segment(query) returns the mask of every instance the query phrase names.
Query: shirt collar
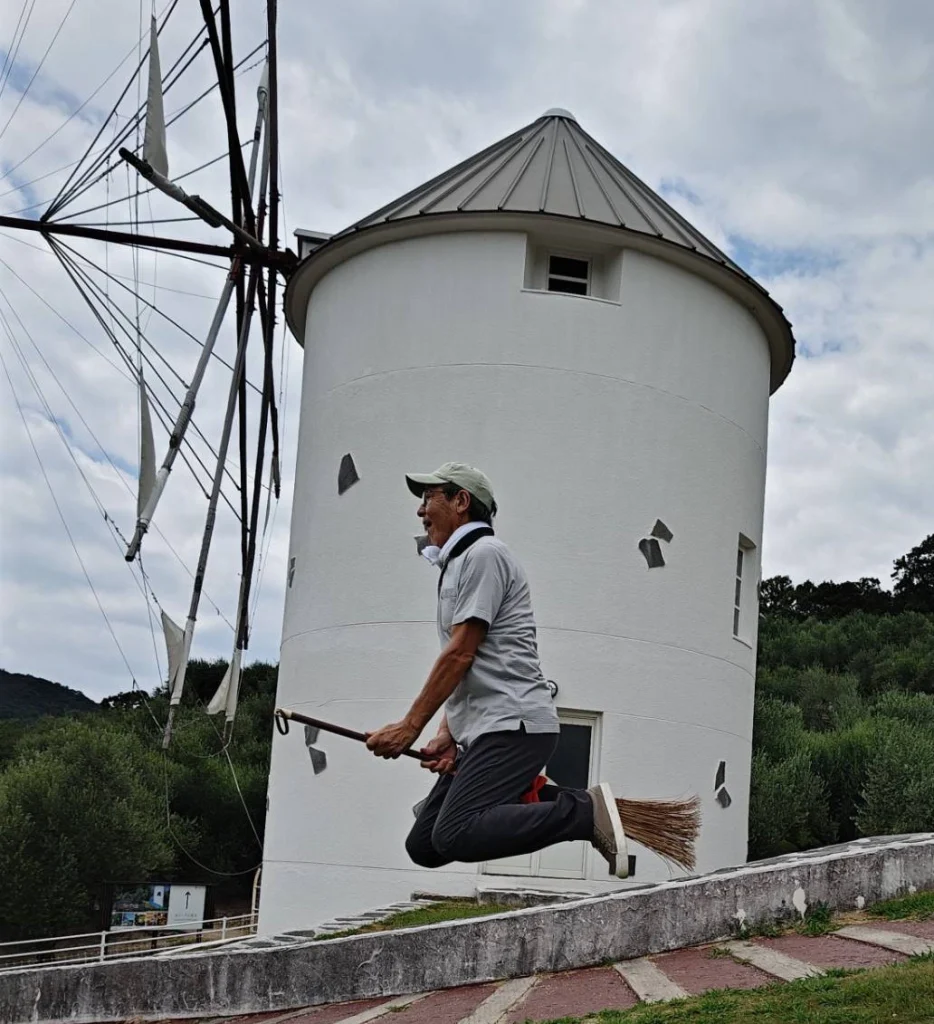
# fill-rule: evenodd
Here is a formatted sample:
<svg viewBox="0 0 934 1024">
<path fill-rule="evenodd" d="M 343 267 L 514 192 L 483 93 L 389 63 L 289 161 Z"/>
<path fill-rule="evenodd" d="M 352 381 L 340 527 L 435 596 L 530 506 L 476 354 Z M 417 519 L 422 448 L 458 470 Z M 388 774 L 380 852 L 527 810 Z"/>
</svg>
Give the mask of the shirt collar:
<svg viewBox="0 0 934 1024">
<path fill-rule="evenodd" d="M 461 538 L 475 530 L 489 525 L 479 521 L 471 521 L 457 528 L 452 534 L 443 547 L 428 545 L 422 549 L 421 555 L 432 564 L 436 566 L 442 566 L 446 563 L 451 551 Z"/>
</svg>

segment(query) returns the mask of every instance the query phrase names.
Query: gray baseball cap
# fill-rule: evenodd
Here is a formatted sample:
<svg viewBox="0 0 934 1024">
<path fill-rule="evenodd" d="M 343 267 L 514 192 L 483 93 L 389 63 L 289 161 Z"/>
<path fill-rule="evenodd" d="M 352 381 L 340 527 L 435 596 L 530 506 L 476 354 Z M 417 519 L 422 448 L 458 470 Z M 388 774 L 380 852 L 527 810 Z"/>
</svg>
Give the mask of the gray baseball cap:
<svg viewBox="0 0 934 1024">
<path fill-rule="evenodd" d="M 495 504 L 491 483 L 485 474 L 480 470 L 465 464 L 454 462 L 447 462 L 431 473 L 423 474 L 414 473 L 405 475 L 409 490 L 417 497 L 421 497 L 426 488 L 450 483 L 462 488 L 472 495 L 488 509 L 492 510 Z"/>
</svg>

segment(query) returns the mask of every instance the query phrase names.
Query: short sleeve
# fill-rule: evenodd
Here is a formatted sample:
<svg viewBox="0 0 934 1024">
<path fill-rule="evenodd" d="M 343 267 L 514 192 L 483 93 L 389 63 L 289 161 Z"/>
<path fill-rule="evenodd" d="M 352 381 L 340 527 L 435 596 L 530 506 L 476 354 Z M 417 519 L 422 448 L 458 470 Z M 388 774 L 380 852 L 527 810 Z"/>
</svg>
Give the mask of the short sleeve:
<svg viewBox="0 0 934 1024">
<path fill-rule="evenodd" d="M 489 627 L 493 622 L 502 604 L 507 582 L 506 567 L 496 548 L 488 544 L 477 544 L 466 553 L 457 585 L 452 625 L 463 623 L 471 619 L 483 620 Z"/>
</svg>

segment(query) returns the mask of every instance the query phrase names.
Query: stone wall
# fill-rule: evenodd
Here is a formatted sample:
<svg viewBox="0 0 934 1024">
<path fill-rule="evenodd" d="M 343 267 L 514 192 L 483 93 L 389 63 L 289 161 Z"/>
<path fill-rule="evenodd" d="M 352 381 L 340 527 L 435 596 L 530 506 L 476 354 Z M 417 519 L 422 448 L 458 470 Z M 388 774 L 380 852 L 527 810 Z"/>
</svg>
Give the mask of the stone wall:
<svg viewBox="0 0 934 1024">
<path fill-rule="evenodd" d="M 788 919 L 819 903 L 841 911 L 919 890 L 934 889 L 934 833 L 866 840 L 751 864 L 706 875 L 558 905 L 530 908 L 490 917 L 266 950 L 220 950 L 171 959 L 151 958 L 0 974 L 0 1019 L 11 1024 L 66 1022 L 88 1024 L 137 1018 L 152 1020 L 289 1009 L 313 1004 L 422 991 L 616 961 L 724 938 L 760 923 Z"/>
</svg>

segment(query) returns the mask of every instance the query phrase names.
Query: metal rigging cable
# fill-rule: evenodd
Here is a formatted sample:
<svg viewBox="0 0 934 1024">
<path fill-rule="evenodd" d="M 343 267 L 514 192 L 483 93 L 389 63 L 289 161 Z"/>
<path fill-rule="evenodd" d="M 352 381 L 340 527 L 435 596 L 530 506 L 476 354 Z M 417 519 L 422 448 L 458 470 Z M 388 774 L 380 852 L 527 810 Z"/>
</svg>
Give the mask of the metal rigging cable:
<svg viewBox="0 0 934 1024">
<path fill-rule="evenodd" d="M 111 173 L 122 166 L 122 160 L 116 160 L 99 170 L 106 163 L 108 158 L 142 121 L 145 111 L 141 107 L 123 130 L 119 138 L 115 137 L 114 143 L 102 151 L 88 170 L 82 173 L 81 179 L 70 189 L 66 197 L 56 205 L 55 210 L 45 214 L 43 219 L 49 219 L 53 214 L 64 208 L 67 203 L 72 203 Z M 201 102 L 219 87 L 216 83 L 209 87 L 165 121 L 167 129 Z M 237 69 L 259 51 L 266 44 L 262 42 L 236 64 Z M 197 52 L 177 76 L 165 86 L 163 92 L 167 91 L 177 80 L 198 55 Z M 172 180 L 177 183 L 182 177 L 178 176 Z M 242 69 L 244 73 L 256 64 Z M 153 191 L 151 187 L 139 193 Z M 71 214 L 68 216 L 77 216 L 80 214 Z M 206 41 L 201 47 L 207 46 Z M 138 148 L 132 151 L 138 153 Z"/>
<path fill-rule="evenodd" d="M 53 242 L 53 249 L 60 258 L 62 264 L 104 332 L 110 339 L 130 371 L 135 372 L 132 360 L 104 319 L 86 290 L 79 276 L 86 277 L 81 269 L 74 264 L 66 253 L 60 252 Z M 171 434 L 171 422 L 175 419 L 168 411 L 156 392 L 151 390 L 150 393 L 156 406 L 157 416 L 166 432 Z M 179 453 L 205 497 L 209 497 L 207 491 L 185 455 L 181 449 Z M 162 384 L 177 403 L 174 395 L 150 359 L 144 355 L 144 359 Z M 212 476 L 197 451 L 186 438 L 189 450 L 208 477 Z M 121 324 L 117 324 L 121 331 L 131 340 L 126 328 Z M 224 494 L 223 496 L 236 516 L 236 511 Z M 95 287 L 93 282 L 86 280 L 87 285 Z"/>
<path fill-rule="evenodd" d="M 114 470 L 115 474 L 131 497 L 135 497 L 132 490 L 123 473 L 114 463 L 106 449 L 91 429 L 84 417 L 44 356 L 7 295 L 0 291 L 13 314 L 39 354 L 50 374 L 62 390 L 70 404 L 106 459 Z M 88 344 L 135 387 L 136 381 L 113 363 L 66 319 L 13 270 L 6 264 L 0 260 L 20 281 L 73 331 Z M 98 499 L 92 488 L 92 493 L 108 525 L 116 535 L 118 548 L 122 556 L 127 542 L 113 518 Z M 193 573 L 172 544 L 155 523 L 150 526 L 165 544 L 171 554 L 188 575 L 193 578 Z M 232 631 L 235 627 L 226 617 L 218 605 L 208 593 L 204 592 L 205 598 L 218 615 Z M 40 397 L 45 405 L 51 420 L 58 426 L 57 418 L 52 414 L 50 405 L 46 402 L 39 389 Z M 159 608 L 159 601 L 143 573 L 144 579 L 153 599 Z M 63 435 L 63 441 L 70 450 L 67 440 Z M 160 418 L 160 423 L 166 427 L 166 421 Z M 7 326 L 8 336 L 12 333 Z M 142 573 L 142 564 L 139 565 Z M 189 464 L 189 470 L 193 472 Z"/>
<path fill-rule="evenodd" d="M 140 297 L 141 301 L 151 312 L 156 314 L 173 326 L 182 334 L 203 349 L 205 343 L 154 304 Z M 83 262 L 110 279 L 119 287 L 132 294 L 137 294 L 110 272 L 101 267 L 88 257 L 81 257 Z M 213 356 L 229 370 L 233 371 L 233 367 L 217 354 Z M 66 244 L 61 243 L 74 257 L 78 257 L 78 252 Z M 247 385 L 257 393 L 261 394 L 261 389 L 248 380 Z M 179 375 L 175 374 L 181 382 L 186 383 Z"/>
<path fill-rule="evenodd" d="M 136 677 L 103 606 L 78 549 L 58 501 L 35 442 L 8 368 L 0 351 L 0 363 L 9 384 L 18 411 L 47 487 L 73 551 L 108 629 L 135 686 Z"/>
<path fill-rule="evenodd" d="M 142 68 L 143 64 L 149 53 L 148 47 L 146 53 L 140 61 L 110 112 L 106 117 L 79 162 L 79 166 L 91 152 L 120 105 Z M 59 198 L 72 182 L 75 172 L 74 170 L 60 189 L 47 212 L 47 217 L 54 213 Z M 164 29 L 177 5 L 178 0 L 173 0 L 170 7 L 163 17 L 157 33 L 159 33 Z M 196 40 L 201 34 L 199 30 Z"/>
<path fill-rule="evenodd" d="M 71 3 L 62 19 L 38 65 L 37 66 L 6 123 L 0 131 L 0 140 L 1 140 L 15 117 L 46 60 L 52 48 L 63 28 L 77 0 L 71 0 Z"/>
<path fill-rule="evenodd" d="M 93 439 L 114 470 L 116 475 L 130 495 L 134 497 L 132 489 L 125 479 L 124 475 L 114 463 L 106 450 L 89 426 L 80 411 L 74 403 L 41 352 L 10 301 L 8 296 L 4 295 L 5 300 L 24 331 L 33 343 L 50 373 L 62 389 L 70 403 Z M 151 524 L 151 527 L 165 544 L 175 559 L 191 577 L 193 574 L 178 552 L 156 524 Z M 56 310 L 40 295 L 6 264 L 4 264 L 12 273 L 42 301 L 47 305 L 50 310 L 54 313 L 83 340 L 88 341 L 77 329 Z M 126 548 L 127 542 L 115 522 L 106 510 L 102 508 L 105 518 L 117 533 L 120 543 Z M 206 591 L 204 595 L 215 611 L 233 631 L 233 625 L 226 618 L 220 608 Z M 127 379 L 131 385 L 136 386 L 136 381 L 113 363 L 102 353 L 92 345 L 95 351 Z M 150 591 L 155 602 L 159 606 L 158 599 L 150 586 Z M 58 422 L 53 415 L 53 421 Z M 159 421 L 165 425 L 165 421 Z"/>
<path fill-rule="evenodd" d="M 131 384 L 135 384 L 133 378 L 127 374 L 125 370 L 112 361 L 106 354 L 99 349 L 66 318 L 42 295 L 25 280 L 4 260 L 0 257 L 0 263 L 75 334 L 83 341 L 101 358 L 126 380 Z M 48 255 L 53 256 L 48 250 L 33 246 L 29 246 Z M 13 240 L 28 244 L 19 239 L 1 232 L 0 234 Z"/>
<path fill-rule="evenodd" d="M 1 99 L 7 82 L 11 76 L 22 41 L 34 8 L 36 0 L 24 0 L 23 6 L 14 33 L 13 43 L 11 49 L 7 51 L 7 58 L 4 62 L 3 73 L 0 77 L 0 97 Z M 27 2 L 29 4 L 29 8 L 25 23 L 23 24 L 23 16 L 26 11 Z M 22 23 L 22 32 L 18 32 Z"/>
<path fill-rule="evenodd" d="M 97 95 L 121 69 L 137 49 L 141 40 L 133 44 L 122 60 L 110 73 L 104 80 L 77 108 L 70 113 L 66 119 L 32 150 L 0 175 L 0 181 L 12 174 L 23 164 L 43 148 L 81 112 Z M 61 170 L 65 170 L 80 163 L 85 157 L 80 157 L 74 161 L 34 180 L 31 184 Z"/>
<path fill-rule="evenodd" d="M 68 214 L 69 218 L 77 217 L 113 206 L 156 191 L 155 185 L 140 189 L 128 195 L 88 208 Z M 176 183 L 227 158 L 226 152 L 184 173 L 173 178 L 173 183 Z M 25 210 L 44 205 L 43 201 Z M 241 143 L 242 147 L 249 145 L 251 140 Z M 116 165 L 108 170 L 108 174 L 117 169 Z"/>
<path fill-rule="evenodd" d="M 54 426 L 66 450 L 99 511 L 118 550 L 122 554 L 121 544 L 122 536 L 116 523 L 104 505 L 80 464 L 58 418 L 54 414 L 50 405 L 21 348 L 16 341 L 14 333 L 2 310 L 0 310 L 0 322 L 28 380 L 36 393 L 49 420 Z M 53 378 L 61 389 L 95 442 L 116 471 L 115 467 L 109 455 L 95 436 L 63 386 L 50 367 L 30 334 L 7 297 L 0 292 L 18 321 L 22 329 L 36 349 Z M 146 588 L 137 578 L 130 564 L 131 575 L 148 606 L 149 597 Z M 158 600 L 150 587 L 151 597 L 159 607 Z M 117 471 L 118 476 L 123 480 L 122 475 Z"/>
<path fill-rule="evenodd" d="M 114 302 L 108 298 L 103 290 L 85 271 L 75 266 L 73 260 L 71 265 L 106 308 L 109 301 L 109 310 L 116 313 L 118 318 L 115 323 L 130 344 L 134 344 L 133 323 L 129 315 Z M 142 352 L 142 358 L 179 408 L 181 403 L 176 396 L 150 357 Z M 175 418 L 160 401 L 157 393 L 150 387 L 150 393 L 154 400 L 164 413 L 166 418 L 163 425 L 171 436 L 173 430 L 169 425 Z M 185 381 L 153 343 L 143 336 L 145 342 L 184 386 Z M 129 368 L 136 372 L 129 354 L 117 340 L 112 331 L 108 330 L 108 335 Z M 192 418 L 190 422 L 192 428 L 214 458 L 218 459 L 218 453 Z M 188 445 L 190 451 L 209 479 L 213 475 L 207 467 L 187 435 L 183 442 Z M 235 488 L 239 489 L 239 485 L 225 465 L 224 472 Z M 226 495 L 222 490 L 221 495 L 239 520 L 239 515 Z M 207 491 L 196 477 L 197 482 L 207 498 Z M 103 321 L 91 305 L 98 321 L 103 326 Z M 71 253 L 75 253 L 70 247 L 64 246 Z"/>
</svg>

